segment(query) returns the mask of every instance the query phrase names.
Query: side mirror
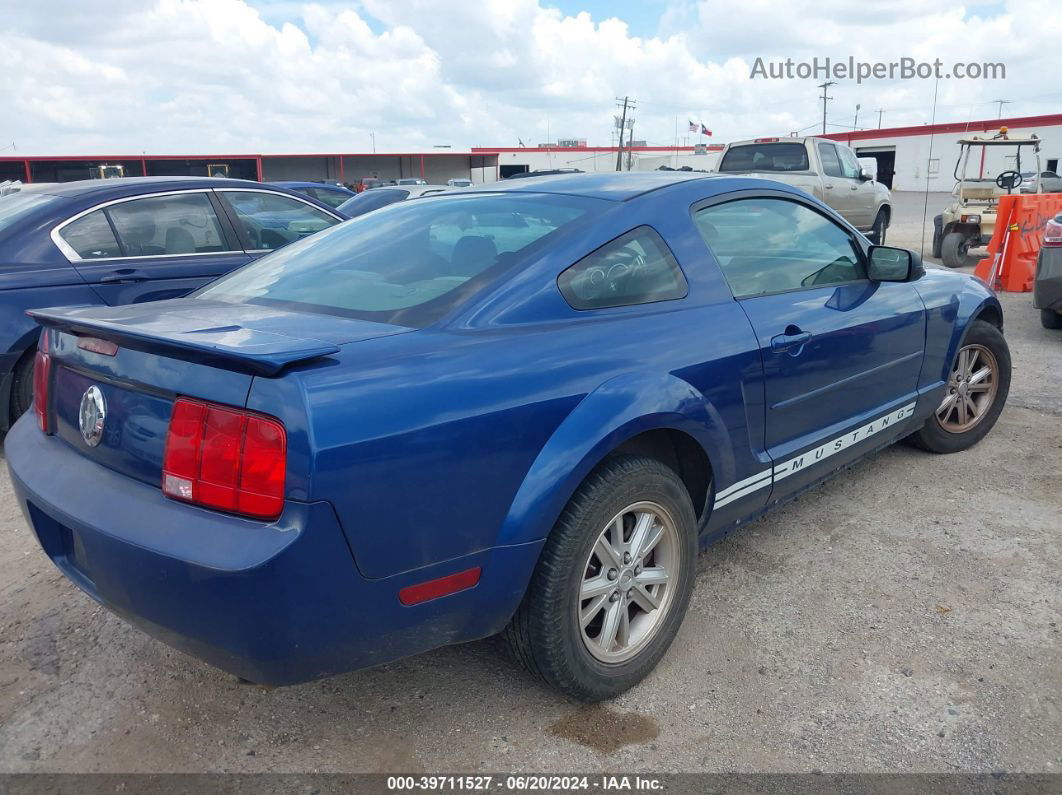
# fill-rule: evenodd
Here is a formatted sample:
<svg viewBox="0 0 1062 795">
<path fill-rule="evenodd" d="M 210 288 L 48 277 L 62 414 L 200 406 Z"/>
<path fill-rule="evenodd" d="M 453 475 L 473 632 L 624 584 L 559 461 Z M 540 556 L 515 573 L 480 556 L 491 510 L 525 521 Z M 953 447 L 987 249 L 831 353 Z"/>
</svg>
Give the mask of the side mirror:
<svg viewBox="0 0 1062 795">
<path fill-rule="evenodd" d="M 863 181 L 872 181 L 873 177 L 869 170 L 862 166 L 859 171 L 858 178 Z"/>
<path fill-rule="evenodd" d="M 912 250 L 886 246 L 872 245 L 869 250 L 868 263 L 868 277 L 871 281 L 880 282 L 903 282 L 912 281 L 923 275 L 925 271 L 920 255 Z"/>
</svg>

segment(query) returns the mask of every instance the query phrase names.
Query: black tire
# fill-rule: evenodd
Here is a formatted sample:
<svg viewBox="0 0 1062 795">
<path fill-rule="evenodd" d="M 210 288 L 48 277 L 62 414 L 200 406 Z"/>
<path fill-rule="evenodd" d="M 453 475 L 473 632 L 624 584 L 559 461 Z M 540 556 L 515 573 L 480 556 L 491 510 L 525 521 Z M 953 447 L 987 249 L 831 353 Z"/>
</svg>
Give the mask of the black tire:
<svg viewBox="0 0 1062 795">
<path fill-rule="evenodd" d="M 888 223 L 888 213 L 884 208 L 880 208 L 876 216 L 875 220 L 869 235 L 872 242 L 877 245 L 885 245 L 886 233 Z"/>
<path fill-rule="evenodd" d="M 1040 309 L 1040 317 L 1041 323 L 1044 328 L 1054 330 L 1062 329 L 1062 315 L 1054 310 L 1050 309 Z"/>
<path fill-rule="evenodd" d="M 960 232 L 950 232 L 943 237 L 941 244 L 941 261 L 947 268 L 958 268 L 973 264 L 968 255 L 971 241 L 970 237 Z"/>
<path fill-rule="evenodd" d="M 941 251 L 943 234 L 942 230 L 943 220 L 941 215 L 934 216 L 934 232 L 932 246 L 932 257 L 940 259 L 942 255 Z"/>
<path fill-rule="evenodd" d="M 970 428 L 962 432 L 952 432 L 944 428 L 936 413 L 927 419 L 924 425 L 909 438 L 914 445 L 926 451 L 943 454 L 959 452 L 970 448 L 987 435 L 998 419 L 1007 399 L 1011 378 L 1011 359 L 1008 345 L 999 329 L 986 321 L 976 320 L 971 325 L 959 350 L 969 345 L 979 345 L 988 349 L 996 359 L 997 369 L 997 387 L 992 403 L 978 422 Z"/>
<path fill-rule="evenodd" d="M 572 698 L 586 703 L 615 697 L 638 683 L 653 669 L 673 641 L 687 609 L 695 576 L 697 548 L 696 522 L 690 498 L 676 472 L 653 458 L 617 455 L 600 464 L 575 493 L 548 538 L 522 603 L 502 635 L 514 656 L 531 672 Z M 642 501 L 651 501 L 667 510 L 677 531 L 677 574 L 670 580 L 676 587 L 666 612 L 642 649 L 623 662 L 607 665 L 589 652 L 577 620 L 579 588 L 587 569 L 586 562 L 602 530 L 627 507 Z"/>
<path fill-rule="evenodd" d="M 15 367 L 13 374 L 9 415 L 11 425 L 33 406 L 33 373 L 35 358 L 33 349 L 21 358 Z"/>
</svg>

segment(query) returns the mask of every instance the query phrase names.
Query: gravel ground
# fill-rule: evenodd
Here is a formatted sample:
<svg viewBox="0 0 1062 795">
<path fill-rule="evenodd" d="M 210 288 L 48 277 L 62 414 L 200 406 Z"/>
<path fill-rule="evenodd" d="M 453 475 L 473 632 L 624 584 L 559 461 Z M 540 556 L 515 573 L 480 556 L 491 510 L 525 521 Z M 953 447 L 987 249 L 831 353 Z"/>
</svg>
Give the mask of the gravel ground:
<svg viewBox="0 0 1062 795">
<path fill-rule="evenodd" d="M 63 579 L 39 550 L 15 505 L 5 471 L 0 483 L 0 771 L 196 772 L 523 771 L 1062 771 L 1062 453 L 1062 334 L 1041 329 L 1028 295 L 1004 295 L 1015 370 L 1011 399 L 994 432 L 972 451 L 939 458 L 900 445 L 883 452 L 704 553 L 690 611 L 678 639 L 653 676 L 608 705 L 585 707 L 567 703 L 513 666 L 493 640 L 451 648 L 382 667 L 292 688 L 270 690 L 249 686 L 148 638 L 100 608 Z M 888 242 L 918 247 L 923 196 L 896 194 L 897 215 Z M 931 195 L 930 217 L 945 199 Z"/>
</svg>

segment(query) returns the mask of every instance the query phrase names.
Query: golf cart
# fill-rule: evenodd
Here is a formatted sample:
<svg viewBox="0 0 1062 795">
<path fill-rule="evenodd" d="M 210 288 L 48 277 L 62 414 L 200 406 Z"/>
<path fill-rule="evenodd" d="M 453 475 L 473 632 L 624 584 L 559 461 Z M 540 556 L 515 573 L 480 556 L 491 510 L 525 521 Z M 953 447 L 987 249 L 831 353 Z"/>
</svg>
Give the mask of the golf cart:
<svg viewBox="0 0 1062 795">
<path fill-rule="evenodd" d="M 954 169 L 956 184 L 952 193 L 957 199 L 934 219 L 933 255 L 941 259 L 945 267 L 954 268 L 975 264 L 976 258 L 969 258 L 969 249 L 987 245 L 994 232 L 999 196 L 1018 193 L 1023 181 L 1021 173 L 1023 148 L 1035 161 L 1035 173 L 1041 173 L 1039 151 L 1041 139 L 1034 134 L 1028 138 L 1009 138 L 1005 126 L 993 138 L 974 137 L 959 139 L 960 153 Z M 990 149 L 997 160 L 1002 148 L 1013 149 L 1014 168 L 1005 170 L 994 176 L 985 176 L 986 155 Z M 1035 192 L 1043 192 L 1039 179 Z M 976 151 L 978 155 L 972 164 L 971 156 Z"/>
</svg>

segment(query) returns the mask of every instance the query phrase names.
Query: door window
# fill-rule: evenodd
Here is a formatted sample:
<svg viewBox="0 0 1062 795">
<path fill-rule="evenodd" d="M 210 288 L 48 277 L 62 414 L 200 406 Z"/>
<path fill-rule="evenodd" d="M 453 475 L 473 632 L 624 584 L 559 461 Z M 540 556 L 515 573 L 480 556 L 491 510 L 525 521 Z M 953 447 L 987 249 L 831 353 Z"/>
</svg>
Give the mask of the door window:
<svg viewBox="0 0 1062 795">
<path fill-rule="evenodd" d="M 861 251 L 852 236 L 827 217 L 802 204 L 789 200 L 761 197 L 733 201 L 704 208 L 696 213 L 695 220 L 699 231 L 720 265 L 735 297 L 739 298 L 865 280 L 866 270 Z"/>
<path fill-rule="evenodd" d="M 858 162 L 856 155 L 849 148 L 842 146 L 835 147 L 840 157 L 842 170 L 844 177 L 851 179 L 857 179 L 861 168 Z"/>
<path fill-rule="evenodd" d="M 227 243 L 219 220 L 207 193 L 197 192 L 147 197 L 112 205 L 106 209 L 117 232 L 127 256 L 173 256 L 226 251 L 232 249 Z"/>
<path fill-rule="evenodd" d="M 573 308 L 582 310 L 649 303 L 685 297 L 688 290 L 684 276 L 667 246 L 657 233 L 649 227 L 639 227 L 606 244 L 563 272 L 558 279 L 559 287 L 566 300 Z"/>
<path fill-rule="evenodd" d="M 82 259 L 96 259 L 122 257 L 122 251 L 115 237 L 111 226 L 102 210 L 96 210 L 66 225 L 59 231 L 59 235 L 76 253 Z"/>
<path fill-rule="evenodd" d="M 845 177 L 842 166 L 837 154 L 837 149 L 833 144 L 821 142 L 818 145 L 819 153 L 825 175 L 835 177 Z"/>
<path fill-rule="evenodd" d="M 340 221 L 331 215 L 306 203 L 290 197 L 261 191 L 218 191 L 229 203 L 235 212 L 239 222 L 249 239 L 250 248 L 254 250 L 274 250 L 336 224 Z"/>
</svg>

